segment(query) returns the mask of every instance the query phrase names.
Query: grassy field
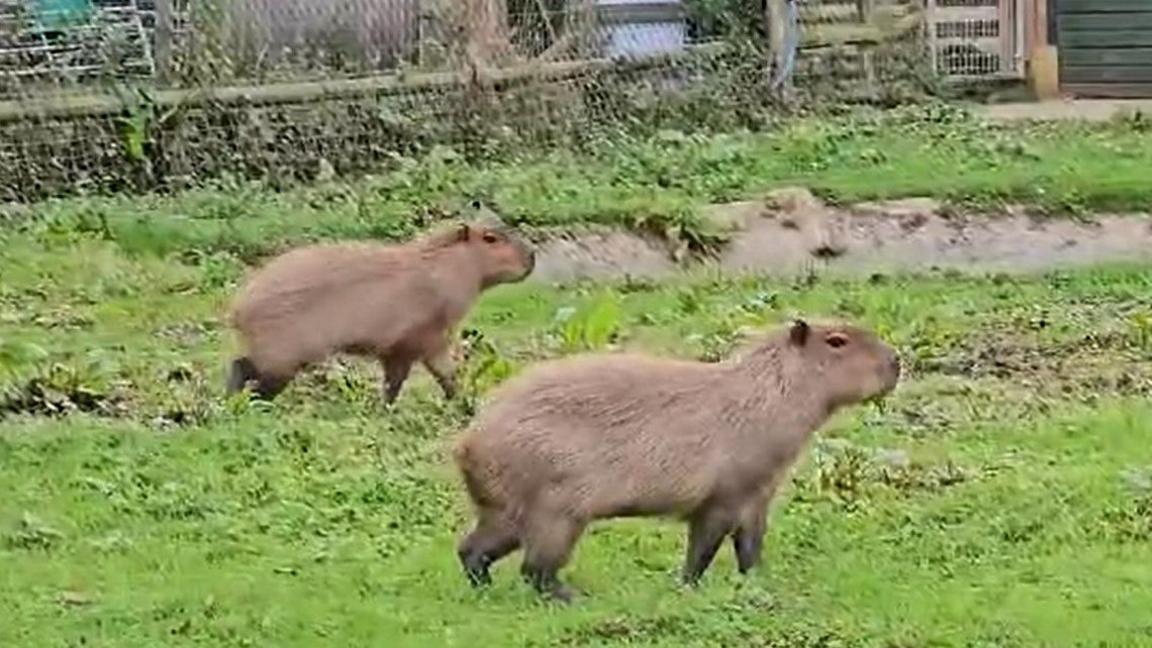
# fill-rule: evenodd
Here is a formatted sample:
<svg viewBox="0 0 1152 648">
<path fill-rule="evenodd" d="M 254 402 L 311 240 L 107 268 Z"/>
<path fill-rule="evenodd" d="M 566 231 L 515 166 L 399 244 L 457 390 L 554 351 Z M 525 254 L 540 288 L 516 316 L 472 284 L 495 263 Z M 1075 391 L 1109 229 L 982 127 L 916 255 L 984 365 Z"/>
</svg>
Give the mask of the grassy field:
<svg viewBox="0 0 1152 648">
<path fill-rule="evenodd" d="M 595 220 L 603 213 L 632 214 L 660 192 L 654 163 L 674 178 L 666 205 L 692 205 L 793 179 L 779 168 L 843 198 L 955 190 L 957 199 L 1016 196 L 1043 188 L 1102 206 L 1132 206 L 1145 197 L 1152 152 L 1138 122 L 1097 127 L 1037 126 L 1005 138 L 998 168 L 946 161 L 926 148 L 933 133 L 960 132 L 955 146 L 982 148 L 969 122 L 939 124 L 921 115 L 907 135 L 886 126 L 873 134 L 838 125 L 798 127 L 841 133 L 811 150 L 808 170 L 766 154 L 795 135 L 664 144 L 582 165 L 556 160 L 483 171 L 422 162 L 406 195 L 398 178 L 276 194 L 236 187 L 171 197 L 70 200 L 31 207 L 0 241 L 0 646 L 626 645 L 875 646 L 1152 646 L 1152 308 L 1152 265 L 1101 268 L 1026 278 L 875 277 L 858 281 L 739 279 L 700 275 L 673 282 L 510 286 L 491 292 L 470 318 L 463 400 L 445 404 L 425 374 L 419 374 L 392 413 L 378 407 L 375 366 L 340 360 L 303 376 L 273 406 L 222 397 L 223 370 L 233 344 L 219 316 L 248 258 L 288 241 L 325 236 L 400 236 L 423 223 L 400 208 L 429 209 L 442 199 L 482 187 L 537 225 Z M 806 457 L 773 514 L 762 570 L 740 579 L 728 546 L 696 592 L 677 586 L 684 531 L 678 524 L 641 519 L 600 525 L 585 537 L 566 576 L 588 595 L 569 609 L 540 603 L 516 577 L 517 556 L 499 566 L 492 590 L 473 592 L 458 570 L 453 545 L 471 518 L 446 451 L 482 392 L 533 360 L 611 346 L 714 360 L 755 331 L 798 315 L 848 318 L 874 327 L 901 349 L 910 373 L 892 400 L 838 416 Z M 880 139 L 883 161 L 863 159 L 864 144 Z M 902 141 L 911 159 L 893 156 Z M 365 195 L 381 202 L 355 208 Z"/>
<path fill-rule="evenodd" d="M 770 132 L 706 136 L 669 132 L 651 141 L 607 144 L 591 152 L 558 152 L 478 167 L 466 164 L 451 149 L 441 148 L 425 159 L 401 159 L 384 175 L 275 192 L 254 185 L 223 181 L 217 186 L 175 195 L 55 200 L 20 209 L 0 210 L 0 221 L 50 223 L 54 232 L 82 231 L 115 240 L 128 254 L 234 255 L 248 260 L 277 247 L 308 239 L 331 237 L 405 238 L 446 212 L 458 209 L 466 197 L 486 199 L 510 220 L 539 227 L 571 227 L 593 222 L 649 230 L 707 245 L 713 234 L 697 213 L 704 204 L 745 198 L 782 185 L 802 184 L 833 201 L 851 201 L 919 196 L 937 197 L 955 205 L 988 208 L 1016 201 L 1058 214 L 1143 210 L 1152 200 L 1152 184 L 1146 180 L 1152 164 L 1152 127 L 1146 117 L 1101 124 L 1050 123 L 997 125 L 983 122 L 948 105 L 927 105 L 883 113 L 858 113 L 835 119 L 799 119 Z"/>
</svg>

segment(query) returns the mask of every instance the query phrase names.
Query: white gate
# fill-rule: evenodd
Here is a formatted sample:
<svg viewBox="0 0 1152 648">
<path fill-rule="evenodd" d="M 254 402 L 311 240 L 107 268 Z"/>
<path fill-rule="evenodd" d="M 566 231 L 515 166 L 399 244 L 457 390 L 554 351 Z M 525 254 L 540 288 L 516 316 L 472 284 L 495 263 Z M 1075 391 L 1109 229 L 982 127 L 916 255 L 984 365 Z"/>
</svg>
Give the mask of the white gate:
<svg viewBox="0 0 1152 648">
<path fill-rule="evenodd" d="M 933 67 L 937 74 L 947 79 L 975 79 L 1020 78 L 1024 77 L 1024 0 L 927 0 L 929 35 L 933 59 Z"/>
</svg>

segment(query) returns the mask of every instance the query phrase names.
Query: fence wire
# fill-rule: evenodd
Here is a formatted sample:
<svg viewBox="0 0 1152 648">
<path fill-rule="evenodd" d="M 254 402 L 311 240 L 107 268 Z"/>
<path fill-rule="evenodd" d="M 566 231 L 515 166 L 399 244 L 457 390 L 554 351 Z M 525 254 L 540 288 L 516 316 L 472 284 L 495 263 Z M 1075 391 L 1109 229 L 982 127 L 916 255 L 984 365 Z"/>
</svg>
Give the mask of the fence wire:
<svg viewBox="0 0 1152 648">
<path fill-rule="evenodd" d="M 561 0 L 0 0 L 0 200 L 27 200 L 66 192 L 178 188 L 227 174 L 285 183 L 310 179 L 325 171 L 356 172 L 445 143 L 479 158 L 517 147 L 578 146 L 605 134 L 672 128 L 758 128 L 784 105 L 808 101 L 899 101 L 921 93 L 934 63 L 928 48 L 926 8 L 921 0 Z"/>
</svg>

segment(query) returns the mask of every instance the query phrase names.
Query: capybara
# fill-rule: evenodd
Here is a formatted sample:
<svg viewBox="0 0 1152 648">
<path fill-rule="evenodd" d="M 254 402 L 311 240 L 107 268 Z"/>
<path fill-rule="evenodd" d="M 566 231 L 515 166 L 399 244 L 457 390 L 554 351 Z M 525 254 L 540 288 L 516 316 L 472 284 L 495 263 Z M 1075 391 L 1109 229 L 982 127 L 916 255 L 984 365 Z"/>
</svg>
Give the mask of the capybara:
<svg viewBox="0 0 1152 648">
<path fill-rule="evenodd" d="M 383 366 L 382 399 L 389 404 L 397 398 L 414 362 L 422 361 L 450 400 L 455 394 L 455 368 L 451 356 L 452 328 L 465 316 L 482 291 L 497 284 L 519 282 L 529 275 L 535 266 L 535 253 L 529 244 L 511 230 L 490 218 L 443 228 L 402 246 L 366 242 L 317 244 L 288 251 L 255 272 L 235 299 L 230 319 L 244 347 L 244 354 L 232 361 L 227 386 L 229 394 L 238 392 L 254 381 L 257 396 L 270 400 L 280 393 L 299 371 L 336 353 L 373 357 Z"/>
<path fill-rule="evenodd" d="M 457 548 L 466 575 L 475 586 L 488 584 L 491 564 L 523 546 L 522 576 L 542 594 L 566 601 L 571 593 L 558 577 L 582 531 L 594 520 L 618 517 L 676 516 L 689 525 L 683 580 L 694 585 L 705 572 L 726 536 L 732 535 L 739 571 L 745 573 L 759 562 L 768 508 L 777 488 L 815 431 L 839 408 L 882 397 L 896 387 L 901 367 L 896 352 L 870 331 L 851 325 L 815 325 L 799 320 L 721 363 L 706 363 L 627 354 L 585 355 L 538 364 L 498 388 L 455 446 L 455 458 L 476 511 L 477 523 Z"/>
</svg>

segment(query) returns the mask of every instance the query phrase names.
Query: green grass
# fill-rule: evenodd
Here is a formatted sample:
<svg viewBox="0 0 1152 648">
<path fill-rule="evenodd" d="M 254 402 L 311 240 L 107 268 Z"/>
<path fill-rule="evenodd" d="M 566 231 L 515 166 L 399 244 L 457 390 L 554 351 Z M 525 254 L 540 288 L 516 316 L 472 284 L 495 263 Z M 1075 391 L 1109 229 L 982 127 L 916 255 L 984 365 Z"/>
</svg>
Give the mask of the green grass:
<svg viewBox="0 0 1152 648">
<path fill-rule="evenodd" d="M 243 267 L 230 253 L 150 255 L 101 230 L 37 226 L 8 234 L 0 250 L 0 381 L 5 411 L 0 434 L 0 646 L 618 645 L 917 646 L 1152 645 L 1152 407 L 1148 399 L 1152 378 L 1152 267 L 1115 267 L 1030 278 L 889 277 L 866 281 L 781 281 L 702 276 L 669 283 L 504 287 L 485 297 L 467 325 L 483 334 L 465 369 L 466 399 L 447 405 L 422 373 L 390 414 L 377 407 L 377 369 L 360 361 L 336 362 L 304 376 L 271 407 L 222 398 L 223 369 L 232 343 L 218 316 Z M 491 591 L 474 593 L 458 571 L 453 546 L 470 519 L 446 452 L 467 417 L 467 407 L 483 390 L 534 360 L 610 345 L 690 357 L 718 358 L 751 330 L 773 325 L 797 314 L 854 319 L 876 328 L 901 349 L 911 373 L 885 407 L 856 409 L 836 418 L 799 469 L 772 518 L 763 570 L 738 578 L 728 547 L 697 592 L 676 585 L 684 529 L 670 522 L 635 520 L 598 525 L 585 537 L 566 576 L 589 595 L 567 610 L 539 603 L 516 576 L 517 556 L 499 567 Z M 276 196 L 255 193 L 251 203 L 214 194 L 116 204 L 159 210 L 155 227 L 169 227 L 162 210 L 226 199 L 252 229 L 273 236 L 344 227 L 340 201 L 280 215 L 272 208 L 315 192 Z M 1051 149 L 1092 151 L 1098 135 L 1042 140 Z M 833 164 L 819 178 L 861 191 L 864 183 Z M 529 168 L 501 176 L 505 192 L 523 191 L 509 177 L 546 179 Z M 197 247 L 209 226 L 191 220 L 189 239 Z M 1093 163 L 1087 154 L 1052 163 L 1052 168 Z M 329 208 L 332 220 L 309 223 L 303 217 Z M 693 200 L 725 192 L 697 187 Z M 746 165 L 777 164 L 748 153 Z"/>
<path fill-rule="evenodd" d="M 783 185 L 802 184 L 833 200 L 848 201 L 915 196 L 938 197 L 954 204 L 985 208 L 1016 201 L 1054 212 L 1141 211 L 1152 201 L 1152 184 L 1146 180 L 1152 164 L 1152 132 L 1146 120 L 1130 119 L 1104 124 L 988 124 L 948 106 L 930 105 L 883 113 L 859 113 L 832 119 L 800 119 L 761 134 L 691 135 L 672 131 L 646 142 L 623 142 L 583 152 L 560 152 L 482 166 L 468 165 L 450 149 L 438 148 L 423 160 L 402 159 L 380 176 L 273 193 L 252 185 L 222 182 L 217 186 L 170 196 L 87 198 L 51 201 L 11 213 L 11 217 L 59 238 L 78 231 L 112 239 L 130 255 L 179 253 L 200 258 L 222 253 L 249 259 L 293 242 L 324 237 L 403 238 L 459 207 L 464 196 L 488 199 L 512 221 L 542 227 L 572 227 L 592 223 L 651 230 L 707 246 L 717 233 L 699 220 L 698 209 L 705 204 L 749 197 Z"/>
</svg>

